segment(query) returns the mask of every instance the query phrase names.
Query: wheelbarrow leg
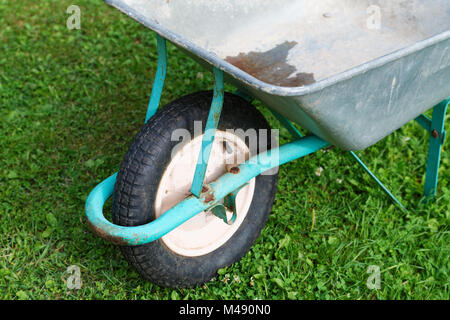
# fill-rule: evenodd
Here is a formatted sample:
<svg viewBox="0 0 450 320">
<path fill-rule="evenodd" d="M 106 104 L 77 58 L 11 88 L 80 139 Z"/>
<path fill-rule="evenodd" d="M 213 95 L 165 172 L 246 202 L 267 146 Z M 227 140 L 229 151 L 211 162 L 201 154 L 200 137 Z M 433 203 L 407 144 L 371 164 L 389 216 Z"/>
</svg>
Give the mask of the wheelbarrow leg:
<svg viewBox="0 0 450 320">
<path fill-rule="evenodd" d="M 167 59 L 166 40 L 157 34 L 156 36 L 157 38 L 158 62 L 157 69 L 154 80 L 151 94 L 145 120 L 145 123 L 155 114 L 158 108 L 164 84 L 167 71 Z"/>
<path fill-rule="evenodd" d="M 446 133 L 444 126 L 446 111 L 450 100 L 445 100 L 434 107 L 432 118 L 429 124 L 430 137 L 428 155 L 425 184 L 424 195 L 425 199 L 436 196 L 438 181 L 438 173 L 442 148 L 445 139 Z M 424 115 L 423 117 L 418 117 L 420 118 L 419 122 L 424 119 Z"/>
</svg>

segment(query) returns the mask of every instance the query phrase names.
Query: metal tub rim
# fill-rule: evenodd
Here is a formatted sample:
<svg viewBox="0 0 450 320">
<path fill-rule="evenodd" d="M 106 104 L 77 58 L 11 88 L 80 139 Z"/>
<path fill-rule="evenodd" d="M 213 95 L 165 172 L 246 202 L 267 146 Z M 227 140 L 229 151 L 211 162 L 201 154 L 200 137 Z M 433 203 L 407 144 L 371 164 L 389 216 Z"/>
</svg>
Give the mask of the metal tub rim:
<svg viewBox="0 0 450 320">
<path fill-rule="evenodd" d="M 105 2 L 123 12 L 133 19 L 159 34 L 163 37 L 177 45 L 191 52 L 216 67 L 222 70 L 237 79 L 257 89 L 270 94 L 280 96 L 303 96 L 317 92 L 335 84 L 339 83 L 372 70 L 443 41 L 450 39 L 450 30 L 438 34 L 401 49 L 349 69 L 348 70 L 320 80 L 312 84 L 299 87 L 285 87 L 273 85 L 262 81 L 254 77 L 215 55 L 164 27 L 157 22 L 144 16 L 121 1 L 123 0 L 105 0 Z"/>
</svg>

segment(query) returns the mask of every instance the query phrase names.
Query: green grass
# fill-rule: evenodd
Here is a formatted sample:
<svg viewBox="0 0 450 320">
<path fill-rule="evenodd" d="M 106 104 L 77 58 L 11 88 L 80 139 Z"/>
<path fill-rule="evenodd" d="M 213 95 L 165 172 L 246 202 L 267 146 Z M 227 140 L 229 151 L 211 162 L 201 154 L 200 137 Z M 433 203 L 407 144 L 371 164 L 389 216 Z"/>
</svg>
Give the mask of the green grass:
<svg viewBox="0 0 450 320">
<path fill-rule="evenodd" d="M 0 299 L 324 299 L 450 299 L 449 289 L 450 149 L 444 150 L 437 201 L 428 207 L 419 204 L 423 186 L 428 138 L 420 127 L 411 123 L 366 151 L 358 153 L 409 209 L 408 215 L 399 210 L 347 153 L 336 149 L 329 152 L 320 152 L 281 167 L 279 187 L 272 213 L 265 228 L 250 252 L 239 262 L 220 272 L 216 279 L 201 287 L 185 290 L 164 289 L 142 280 L 120 255 L 118 248 L 99 239 L 88 230 L 84 215 L 84 203 L 89 192 L 97 183 L 117 170 L 132 139 L 142 125 L 156 67 L 155 37 L 152 32 L 100 1 L 79 0 L 75 3 L 82 8 L 81 30 L 68 30 L 66 9 L 73 1 L 10 1 L 0 0 L 0 162 Z M 212 87 L 212 77 L 173 47 L 169 46 L 169 69 L 161 105 L 189 93 Z M 68 290 L 66 268 L 71 265 L 79 265 L 83 283 L 81 290 Z M 381 290 L 369 290 L 366 285 L 370 264 L 381 268 Z M 282 129 L 281 142 L 287 142 L 288 132 Z M 275 120 L 263 111 L 274 127 L 278 126 Z M 320 177 L 314 174 L 319 166 L 324 169 Z"/>
</svg>

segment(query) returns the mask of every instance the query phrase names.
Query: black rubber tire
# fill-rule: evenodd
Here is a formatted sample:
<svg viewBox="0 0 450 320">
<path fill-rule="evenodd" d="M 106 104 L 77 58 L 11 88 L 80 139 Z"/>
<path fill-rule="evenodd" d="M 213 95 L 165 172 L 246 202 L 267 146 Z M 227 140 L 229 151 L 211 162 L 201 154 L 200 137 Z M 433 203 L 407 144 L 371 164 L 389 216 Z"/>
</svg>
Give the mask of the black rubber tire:
<svg viewBox="0 0 450 320">
<path fill-rule="evenodd" d="M 114 223 L 124 226 L 135 226 L 142 225 L 154 220 L 154 203 L 160 180 L 170 161 L 172 148 L 180 142 L 171 140 L 172 130 L 183 128 L 194 134 L 194 121 L 202 121 L 204 130 L 213 94 L 212 91 L 203 91 L 185 96 L 169 104 L 156 113 L 137 135 L 124 159 L 117 177 L 113 196 L 112 217 Z M 250 249 L 265 224 L 274 201 L 279 172 L 274 174 L 256 176 L 254 196 L 246 217 L 233 236 L 224 244 L 214 251 L 202 256 L 192 257 L 182 256 L 173 252 L 160 240 L 139 246 L 121 247 L 122 252 L 126 259 L 142 277 L 160 286 L 176 288 L 191 287 L 205 283 L 215 276 L 218 269 L 228 266 L 242 258 Z M 267 129 L 269 134 L 268 143 L 270 149 L 270 127 L 258 110 L 242 98 L 225 92 L 224 104 L 218 128 L 222 130 L 239 128 L 245 131 L 249 129 Z M 256 150 L 261 152 L 266 150 Z"/>
</svg>

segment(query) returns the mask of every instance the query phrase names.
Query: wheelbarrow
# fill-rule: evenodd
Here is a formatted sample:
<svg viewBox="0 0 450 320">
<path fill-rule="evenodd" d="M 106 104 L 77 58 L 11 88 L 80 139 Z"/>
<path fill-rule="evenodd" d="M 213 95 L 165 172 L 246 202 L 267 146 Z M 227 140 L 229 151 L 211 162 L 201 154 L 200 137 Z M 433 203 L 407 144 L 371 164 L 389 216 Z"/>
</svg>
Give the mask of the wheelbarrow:
<svg viewBox="0 0 450 320">
<path fill-rule="evenodd" d="M 363 167 L 401 208 L 406 209 L 369 170 L 354 152 L 369 147 L 412 120 L 416 120 L 430 135 L 424 197 L 430 199 L 436 194 L 441 150 L 445 139 L 444 120 L 450 94 L 450 2 L 446 0 L 346 0 L 336 6 L 334 1 L 290 0 L 194 0 L 107 0 L 106 2 L 155 32 L 157 36 L 158 64 L 144 125 L 132 143 L 119 171 L 96 186 L 86 201 L 87 222 L 96 234 L 119 246 L 127 261 L 145 278 L 161 286 L 174 287 L 190 287 L 209 281 L 218 270 L 237 261 L 248 252 L 264 226 L 275 197 L 279 166 L 328 147 L 337 147 L 350 152 Z M 178 99 L 158 110 L 167 68 L 166 40 L 168 40 L 214 74 L 214 90 L 195 93 Z M 293 135 L 293 142 L 278 146 L 272 130 L 264 118 L 251 103 L 254 98 L 260 100 Z M 112 223 L 103 216 L 104 203 L 112 195 Z M 236 87 L 235 93 L 224 93 L 224 81 Z M 434 106 L 431 120 L 423 114 Z M 304 137 L 293 123 L 308 131 Z"/>
</svg>

